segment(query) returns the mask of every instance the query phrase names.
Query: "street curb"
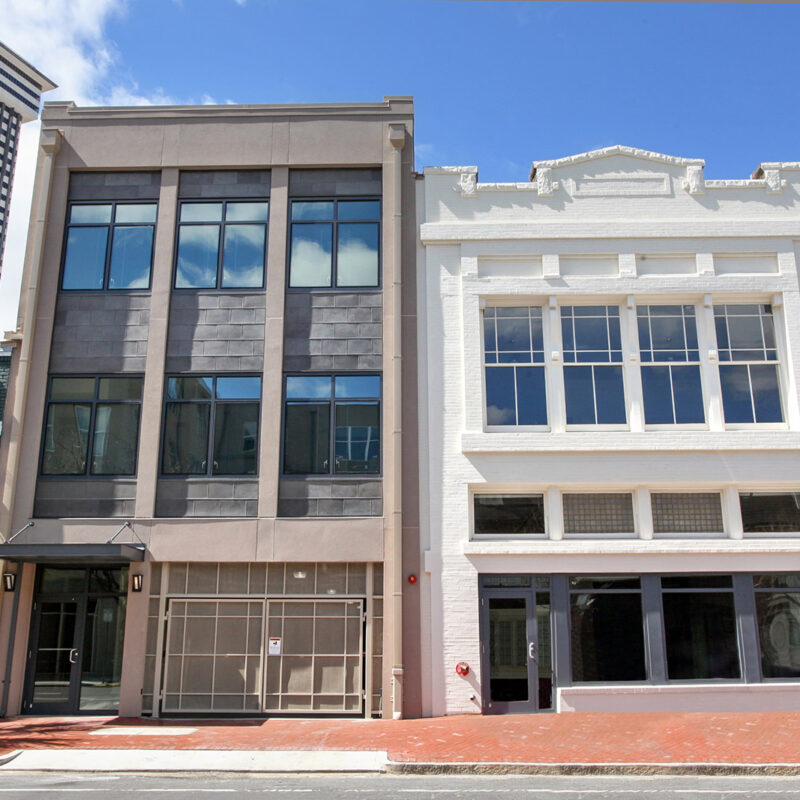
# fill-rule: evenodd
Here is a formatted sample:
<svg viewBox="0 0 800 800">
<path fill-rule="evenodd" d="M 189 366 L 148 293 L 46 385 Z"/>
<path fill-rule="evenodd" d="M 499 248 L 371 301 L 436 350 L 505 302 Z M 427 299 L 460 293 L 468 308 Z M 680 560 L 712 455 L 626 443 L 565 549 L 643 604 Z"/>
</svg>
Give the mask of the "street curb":
<svg viewBox="0 0 800 800">
<path fill-rule="evenodd" d="M 444 763 L 428 762 L 403 762 L 389 761 L 386 765 L 386 774 L 435 775 L 647 775 L 706 775 L 733 776 L 737 775 L 782 776 L 800 775 L 800 764 L 681 763 L 671 764 L 647 763 L 534 763 L 488 762 Z"/>
<path fill-rule="evenodd" d="M 388 758 L 386 751 L 282 750 L 189 750 L 119 749 L 32 749 L 18 751 L 8 759 L 9 763 L 0 767 L 1 772 L 73 772 L 96 773 L 110 772 L 161 773 L 330 773 L 380 773 L 385 771 Z"/>
<path fill-rule="evenodd" d="M 9 763 L 19 756 L 23 751 L 19 749 L 6 754 L 7 755 L 0 756 L 0 766 L 2 766 Z"/>
</svg>

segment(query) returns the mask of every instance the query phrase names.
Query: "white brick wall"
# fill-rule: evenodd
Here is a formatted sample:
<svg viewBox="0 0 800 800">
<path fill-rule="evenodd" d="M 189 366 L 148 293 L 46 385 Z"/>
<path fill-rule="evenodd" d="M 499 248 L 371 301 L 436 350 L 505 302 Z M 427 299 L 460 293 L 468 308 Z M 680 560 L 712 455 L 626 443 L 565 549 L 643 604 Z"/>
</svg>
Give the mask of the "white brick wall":
<svg viewBox="0 0 800 800">
<path fill-rule="evenodd" d="M 759 570 L 800 570 L 800 540 L 794 537 L 742 538 L 738 490 L 800 489 L 800 417 L 796 381 L 800 363 L 800 299 L 797 270 L 800 235 L 800 164 L 764 165 L 777 175 L 736 182 L 703 181 L 702 163 L 613 148 L 583 157 L 539 164 L 537 182 L 507 185 L 471 183 L 476 168 L 427 168 L 419 199 L 421 229 L 420 284 L 421 453 L 428 456 L 421 470 L 425 562 L 423 619 L 426 715 L 479 712 L 481 692 L 477 577 L 480 572 L 561 572 Z M 627 305 L 656 302 L 695 303 L 698 324 L 707 419 L 706 430 L 644 430 L 635 336 L 625 339 Z M 565 430 L 560 360 L 550 360 L 560 350 L 559 303 L 618 303 L 623 321 L 624 365 L 628 395 L 628 430 Z M 481 304 L 542 305 L 544 307 L 550 431 L 485 429 Z M 786 424 L 732 430 L 724 425 L 713 343 L 712 303 L 754 301 L 774 304 Z M 549 507 L 550 539 L 530 541 L 470 541 L 471 495 L 475 490 L 497 492 L 546 492 Z M 646 512 L 649 489 L 705 489 L 723 492 L 727 537 L 710 540 L 654 540 Z M 639 521 L 633 539 L 560 540 L 558 504 L 563 490 L 636 492 Z M 463 679 L 454 672 L 458 661 L 469 662 L 472 674 Z M 729 273 L 739 265 L 752 272 Z"/>
</svg>

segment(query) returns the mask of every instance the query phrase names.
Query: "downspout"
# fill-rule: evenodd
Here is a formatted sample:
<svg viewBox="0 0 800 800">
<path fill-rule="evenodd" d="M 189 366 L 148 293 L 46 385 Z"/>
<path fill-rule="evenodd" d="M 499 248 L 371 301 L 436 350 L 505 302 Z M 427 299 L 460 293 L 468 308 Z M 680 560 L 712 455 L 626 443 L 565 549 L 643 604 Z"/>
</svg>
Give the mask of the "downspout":
<svg viewBox="0 0 800 800">
<path fill-rule="evenodd" d="M 56 130 L 43 130 L 40 137 L 41 167 L 37 172 L 36 196 L 30 219 L 26 255 L 26 279 L 20 301 L 23 316 L 21 329 L 12 336 L 19 344 L 19 354 L 14 384 L 13 404 L 5 433 L 10 437 L 3 481 L 2 515 L 0 519 L 0 535 L 4 542 L 11 527 L 16 490 L 18 465 L 21 451 L 21 443 L 27 399 L 31 358 L 35 331 L 45 232 L 55 159 L 61 144 L 61 133 Z"/>
<path fill-rule="evenodd" d="M 389 125 L 389 140 L 393 148 L 393 201 L 392 300 L 393 338 L 392 365 L 393 387 L 392 476 L 394 501 L 392 511 L 392 649 L 393 656 L 392 681 L 393 719 L 403 719 L 403 622 L 402 515 L 402 277 L 402 153 L 406 139 L 406 130 L 403 124 Z"/>
</svg>

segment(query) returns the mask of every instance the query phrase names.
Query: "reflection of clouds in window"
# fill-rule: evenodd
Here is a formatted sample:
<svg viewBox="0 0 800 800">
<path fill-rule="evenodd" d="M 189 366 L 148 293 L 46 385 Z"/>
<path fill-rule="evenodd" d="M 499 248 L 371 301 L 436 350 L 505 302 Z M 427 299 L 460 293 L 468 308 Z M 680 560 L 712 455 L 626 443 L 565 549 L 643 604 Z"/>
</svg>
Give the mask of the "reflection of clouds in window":
<svg viewBox="0 0 800 800">
<path fill-rule="evenodd" d="M 487 408 L 487 424 L 495 425 L 510 424 L 516 424 L 516 417 L 514 408 L 503 408 L 490 404 Z"/>
<path fill-rule="evenodd" d="M 378 257 L 377 246 L 378 234 L 377 225 L 341 224 L 339 228 L 338 255 L 337 264 L 337 286 L 355 286 L 378 285 Z"/>
<path fill-rule="evenodd" d="M 223 286 L 261 286 L 263 276 L 266 228 L 258 225 L 230 225 L 226 227 L 223 264 Z"/>
<path fill-rule="evenodd" d="M 214 286 L 216 279 L 218 236 L 218 226 L 193 226 L 181 228 L 179 236 L 178 273 L 176 284 L 178 288 L 206 287 Z"/>
<path fill-rule="evenodd" d="M 295 287 L 316 286 L 330 286 L 331 274 L 331 253 L 330 242 L 327 243 L 327 248 L 323 248 L 319 242 L 301 238 L 296 233 L 292 242 L 291 265 L 291 285 Z"/>
</svg>

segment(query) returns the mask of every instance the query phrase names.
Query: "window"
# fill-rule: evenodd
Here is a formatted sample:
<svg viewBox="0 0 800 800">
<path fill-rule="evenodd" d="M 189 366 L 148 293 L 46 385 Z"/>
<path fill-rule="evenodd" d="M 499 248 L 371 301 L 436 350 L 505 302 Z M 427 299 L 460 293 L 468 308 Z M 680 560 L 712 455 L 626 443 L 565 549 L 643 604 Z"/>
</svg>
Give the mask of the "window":
<svg viewBox="0 0 800 800">
<path fill-rule="evenodd" d="M 733 583 L 731 575 L 680 575 L 661 578 L 668 680 L 716 679 L 737 679 L 741 675 L 734 603 Z"/>
<path fill-rule="evenodd" d="M 632 495 L 628 493 L 563 493 L 563 506 L 564 530 L 565 534 L 590 534 L 635 533 L 632 499 Z"/>
<path fill-rule="evenodd" d="M 41 474 L 48 476 L 78 476 L 135 475 L 142 388 L 142 377 L 52 377 L 50 381 L 41 469 Z"/>
<path fill-rule="evenodd" d="M 725 423 L 779 423 L 783 421 L 780 398 L 776 344 L 772 308 L 768 305 L 729 305 L 714 305 L 715 324 L 720 365 L 720 377 L 722 389 Z"/>
<path fill-rule="evenodd" d="M 619 309 L 615 306 L 563 306 L 561 313 L 567 424 L 626 424 L 626 413 L 623 380 Z"/>
<path fill-rule="evenodd" d="M 262 288 L 264 284 L 266 233 L 268 217 L 268 201 L 237 201 L 228 200 L 216 202 L 181 202 L 179 216 L 175 285 L 176 289 L 223 289 Z"/>
<path fill-rule="evenodd" d="M 760 643 L 762 676 L 766 679 L 800 679 L 800 574 L 786 574 L 784 575 L 753 575 L 755 595 L 757 623 Z"/>
<path fill-rule="evenodd" d="M 379 256 L 381 204 L 379 200 L 295 200 L 291 201 L 291 242 L 289 276 L 289 288 L 375 287 L 379 285 Z"/>
<path fill-rule="evenodd" d="M 255 475 L 257 471 L 259 416 L 261 389 L 261 377 L 220 375 L 216 376 L 182 376 L 168 377 L 165 410 L 162 461 L 162 472 L 166 475 Z"/>
<path fill-rule="evenodd" d="M 800 531 L 800 492 L 754 492 L 739 494 L 744 533 L 796 532 Z"/>
<path fill-rule="evenodd" d="M 569 578 L 571 632 L 572 680 L 576 682 L 596 682 L 641 681 L 646 680 L 644 634 L 640 577 L 623 575 L 621 576 L 573 577 Z"/>
<path fill-rule="evenodd" d="M 544 497 L 540 494 L 533 495 L 475 495 L 474 500 L 474 534 L 516 535 L 545 534 L 545 526 Z"/>
<path fill-rule="evenodd" d="M 650 493 L 654 530 L 655 534 L 677 534 L 724 533 L 724 527 L 720 493 L 686 493 L 670 492 L 668 493 Z"/>
<path fill-rule="evenodd" d="M 674 424 L 705 423 L 694 307 L 690 305 L 650 305 L 637 307 L 638 327 L 645 420 L 646 424 Z"/>
<path fill-rule="evenodd" d="M 484 309 L 484 349 L 487 420 L 487 425 L 547 425 L 547 417 L 542 311 L 541 307 L 521 307 L 501 308 Z"/>
<path fill-rule="evenodd" d="M 156 203 L 135 203 L 108 202 L 104 203 L 74 203 L 70 205 L 66 237 L 62 282 L 62 288 L 66 290 L 124 290 L 149 288 L 157 207 Z"/>
<path fill-rule="evenodd" d="M 377 375 L 300 375 L 285 377 L 285 390 L 283 470 L 286 475 L 373 474 L 380 472 L 380 406 L 381 378 Z"/>
</svg>

